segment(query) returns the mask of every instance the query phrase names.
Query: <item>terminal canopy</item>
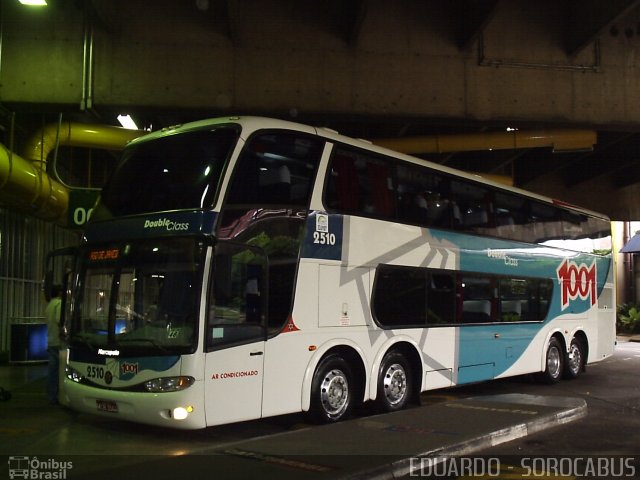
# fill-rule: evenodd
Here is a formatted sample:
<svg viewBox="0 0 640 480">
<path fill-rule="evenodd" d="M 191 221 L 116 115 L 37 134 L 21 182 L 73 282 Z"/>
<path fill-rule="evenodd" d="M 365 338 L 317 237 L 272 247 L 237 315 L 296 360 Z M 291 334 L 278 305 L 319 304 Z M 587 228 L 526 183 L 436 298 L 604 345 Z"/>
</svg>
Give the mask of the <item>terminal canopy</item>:
<svg viewBox="0 0 640 480">
<path fill-rule="evenodd" d="M 638 232 L 626 243 L 620 251 L 620 253 L 640 253 L 640 232 Z"/>
</svg>

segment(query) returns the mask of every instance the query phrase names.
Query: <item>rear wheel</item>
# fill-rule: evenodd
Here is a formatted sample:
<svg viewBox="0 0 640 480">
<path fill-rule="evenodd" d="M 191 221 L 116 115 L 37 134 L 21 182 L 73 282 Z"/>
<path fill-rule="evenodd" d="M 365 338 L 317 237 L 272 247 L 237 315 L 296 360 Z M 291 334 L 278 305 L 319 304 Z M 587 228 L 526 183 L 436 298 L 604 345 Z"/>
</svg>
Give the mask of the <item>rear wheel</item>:
<svg viewBox="0 0 640 480">
<path fill-rule="evenodd" d="M 569 350 L 566 355 L 564 366 L 564 378 L 571 379 L 577 378 L 583 370 L 586 361 L 585 354 L 585 349 L 582 341 L 575 337 L 572 338 Z"/>
<path fill-rule="evenodd" d="M 563 372 L 565 355 L 564 355 L 562 346 L 560 342 L 556 337 L 552 337 L 549 342 L 546 355 L 545 370 L 539 374 L 538 378 L 543 383 L 552 384 L 556 383 L 561 379 Z"/>
<path fill-rule="evenodd" d="M 323 359 L 318 366 L 314 375 L 311 392 L 311 411 L 312 419 L 318 422 L 325 423 L 337 422 L 348 417 L 353 409 L 354 399 L 353 387 L 354 383 L 352 372 L 348 364 L 341 356 L 334 354 Z"/>
<path fill-rule="evenodd" d="M 390 412 L 403 409 L 407 404 L 411 396 L 412 383 L 410 367 L 405 357 L 400 353 L 396 351 L 391 351 L 385 355 L 382 361 L 378 378 L 376 402 L 377 409 L 383 412 Z"/>
</svg>

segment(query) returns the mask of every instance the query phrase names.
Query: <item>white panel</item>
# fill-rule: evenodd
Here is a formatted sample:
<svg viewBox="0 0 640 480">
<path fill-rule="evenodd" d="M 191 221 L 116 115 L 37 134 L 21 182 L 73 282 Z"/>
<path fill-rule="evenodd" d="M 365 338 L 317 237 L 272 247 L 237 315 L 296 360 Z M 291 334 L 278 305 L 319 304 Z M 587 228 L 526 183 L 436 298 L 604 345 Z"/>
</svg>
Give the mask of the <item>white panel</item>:
<svg viewBox="0 0 640 480">
<path fill-rule="evenodd" d="M 349 264 L 361 266 L 365 265 L 376 266 L 380 263 L 417 266 L 448 269 L 455 269 L 459 262 L 459 249 L 456 245 L 437 239 L 430 234 L 428 229 L 413 226 L 396 224 L 357 217 L 350 217 L 347 224 L 345 244 L 348 244 L 348 251 L 345 257 Z"/>
<path fill-rule="evenodd" d="M 441 370 L 428 371 L 424 373 L 426 377 L 425 384 L 427 390 L 448 387 L 452 385 L 452 369 L 443 369 Z"/>
<path fill-rule="evenodd" d="M 370 315 L 370 277 L 369 268 L 320 265 L 319 278 L 319 327 L 336 326 L 345 326 L 366 325 Z"/>
<path fill-rule="evenodd" d="M 615 309 L 610 309 L 608 310 L 598 310 L 597 317 L 598 327 L 596 331 L 597 341 L 597 347 L 594 352 L 591 348 L 589 352 L 588 362 L 595 362 L 612 355 L 616 339 L 615 324 Z"/>
</svg>

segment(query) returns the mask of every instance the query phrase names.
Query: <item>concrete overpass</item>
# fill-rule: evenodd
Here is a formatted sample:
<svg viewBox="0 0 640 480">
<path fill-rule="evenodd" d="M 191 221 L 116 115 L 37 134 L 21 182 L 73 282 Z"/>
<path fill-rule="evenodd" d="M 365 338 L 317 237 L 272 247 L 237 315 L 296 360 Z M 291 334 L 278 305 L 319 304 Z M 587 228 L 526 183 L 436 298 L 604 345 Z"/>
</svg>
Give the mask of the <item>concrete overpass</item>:
<svg viewBox="0 0 640 480">
<path fill-rule="evenodd" d="M 578 128 L 597 131 L 595 148 L 554 154 L 549 147 L 433 153 L 416 151 L 416 155 L 461 169 L 510 176 L 518 186 L 606 213 L 616 220 L 640 219 L 640 58 L 640 0 L 508 0 L 400 0 L 388 3 L 381 0 L 165 0 L 143 1 L 111 0 L 48 0 L 48 8 L 30 9 L 13 0 L 2 0 L 0 43 L 0 124 L 4 129 L 3 143 L 19 148 L 36 129 L 62 115 L 68 120 L 113 124 L 118 113 L 131 113 L 139 124 L 156 128 L 198 118 L 235 113 L 263 114 L 334 128 L 345 134 L 369 139 L 429 135 L 505 132 L 506 128 L 552 130 Z"/>
</svg>

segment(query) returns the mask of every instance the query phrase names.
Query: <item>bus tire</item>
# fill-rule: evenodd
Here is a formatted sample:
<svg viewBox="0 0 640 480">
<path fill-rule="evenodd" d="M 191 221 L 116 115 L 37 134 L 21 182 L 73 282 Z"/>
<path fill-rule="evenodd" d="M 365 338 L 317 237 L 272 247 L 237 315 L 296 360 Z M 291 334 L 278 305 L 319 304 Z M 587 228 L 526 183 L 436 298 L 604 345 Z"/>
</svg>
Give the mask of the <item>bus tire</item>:
<svg viewBox="0 0 640 480">
<path fill-rule="evenodd" d="M 562 378 L 564 367 L 564 363 L 565 355 L 560 341 L 555 337 L 551 337 L 546 353 L 545 362 L 545 370 L 538 375 L 538 378 L 541 383 L 550 384 L 555 384 Z"/>
<path fill-rule="evenodd" d="M 566 354 L 565 359 L 563 377 L 567 379 L 574 379 L 578 377 L 583 370 L 586 361 L 585 354 L 585 349 L 583 343 L 580 339 L 573 337 L 570 344 L 569 350 Z"/>
<path fill-rule="evenodd" d="M 383 358 L 378 376 L 377 387 L 376 406 L 379 411 L 384 412 L 391 412 L 403 409 L 412 397 L 412 385 L 411 370 L 408 362 L 404 356 L 398 351 L 390 351 Z"/>
<path fill-rule="evenodd" d="M 348 418 L 353 408 L 354 402 L 354 381 L 351 369 L 348 364 L 340 355 L 333 354 L 324 358 L 317 367 L 312 381 L 310 411 L 312 420 L 319 423 L 332 423 Z"/>
</svg>

